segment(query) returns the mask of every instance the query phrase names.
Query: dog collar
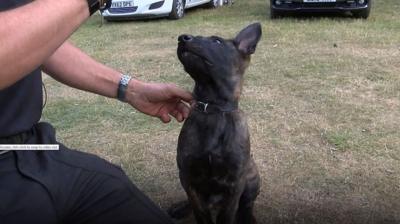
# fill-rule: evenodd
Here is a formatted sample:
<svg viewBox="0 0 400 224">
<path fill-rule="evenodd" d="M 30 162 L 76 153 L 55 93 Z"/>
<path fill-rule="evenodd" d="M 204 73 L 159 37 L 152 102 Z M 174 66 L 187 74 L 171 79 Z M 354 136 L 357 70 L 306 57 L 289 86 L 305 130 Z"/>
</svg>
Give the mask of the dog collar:
<svg viewBox="0 0 400 224">
<path fill-rule="evenodd" d="M 233 104 L 228 104 L 223 106 L 211 103 L 210 102 L 196 101 L 195 106 L 194 104 L 194 109 L 202 113 L 210 114 L 219 113 L 224 113 L 236 111 L 238 108 L 238 102 L 234 102 Z"/>
</svg>

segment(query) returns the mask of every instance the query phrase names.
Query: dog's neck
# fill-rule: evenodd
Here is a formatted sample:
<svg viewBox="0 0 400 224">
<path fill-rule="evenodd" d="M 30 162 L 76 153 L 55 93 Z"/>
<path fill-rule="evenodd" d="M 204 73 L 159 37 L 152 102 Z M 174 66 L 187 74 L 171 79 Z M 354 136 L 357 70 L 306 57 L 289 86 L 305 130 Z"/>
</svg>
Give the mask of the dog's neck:
<svg viewBox="0 0 400 224">
<path fill-rule="evenodd" d="M 238 110 L 238 102 L 240 97 L 241 85 L 241 80 L 228 80 L 220 79 L 218 80 L 208 80 L 207 83 L 197 82 L 196 81 L 193 93 L 195 99 L 197 103 L 195 107 L 198 111 L 205 112 L 210 112 L 214 113 L 221 112 L 230 112 Z"/>
</svg>

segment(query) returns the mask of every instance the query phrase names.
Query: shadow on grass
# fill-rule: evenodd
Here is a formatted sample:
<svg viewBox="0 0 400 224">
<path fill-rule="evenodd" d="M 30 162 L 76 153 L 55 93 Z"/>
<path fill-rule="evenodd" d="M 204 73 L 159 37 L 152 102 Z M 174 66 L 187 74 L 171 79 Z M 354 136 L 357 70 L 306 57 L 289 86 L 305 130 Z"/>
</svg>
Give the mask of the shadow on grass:
<svg viewBox="0 0 400 224">
<path fill-rule="evenodd" d="M 262 224 L 396 224 L 400 223 L 400 219 L 394 215 L 398 212 L 393 208 L 392 211 L 385 211 L 378 208 L 373 208 L 374 205 L 351 205 L 351 204 L 343 206 L 342 204 L 330 203 L 318 206 L 317 204 L 311 206 L 309 202 L 304 203 L 298 202 L 293 202 L 279 208 L 280 207 L 255 208 L 257 223 Z M 196 224 L 193 214 L 191 214 L 183 219 L 175 220 L 177 224 Z"/>
<path fill-rule="evenodd" d="M 293 224 L 291 223 L 302 224 L 396 224 L 400 223 L 400 219 L 394 215 L 398 212 L 393 207 L 390 211 L 377 207 L 376 209 L 373 205 L 361 204 L 355 205 L 353 204 L 343 205 L 343 203 L 325 203 L 322 205 L 318 205 L 318 203 L 312 204 L 309 202 L 304 203 L 300 202 L 294 202 L 287 205 L 283 209 L 279 208 L 272 208 L 262 211 L 258 211 L 257 216 L 260 223 L 279 224 L 284 223 Z"/>
</svg>

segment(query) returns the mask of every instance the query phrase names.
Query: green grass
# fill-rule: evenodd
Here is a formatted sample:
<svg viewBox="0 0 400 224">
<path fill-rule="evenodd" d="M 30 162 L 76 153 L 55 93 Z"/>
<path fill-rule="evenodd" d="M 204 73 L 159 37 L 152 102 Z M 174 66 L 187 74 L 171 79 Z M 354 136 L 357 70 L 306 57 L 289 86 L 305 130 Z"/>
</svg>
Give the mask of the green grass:
<svg viewBox="0 0 400 224">
<path fill-rule="evenodd" d="M 233 6 L 214 10 L 200 9 L 190 10 L 182 20 L 172 21 L 165 19 L 112 23 L 106 23 L 100 28 L 100 17 L 95 15 L 71 37 L 71 41 L 98 60 L 121 71 L 129 73 L 142 80 L 160 82 L 172 82 L 191 90 L 193 82 L 184 71 L 176 56 L 177 38 L 179 34 L 216 35 L 231 38 L 242 28 L 252 22 L 258 21 L 262 23 L 263 37 L 246 75 L 240 106 L 248 116 L 252 141 L 252 149 L 262 177 L 263 187 L 256 203 L 256 213 L 259 223 L 345 223 L 400 223 L 400 15 L 400 2 L 396 0 L 376 0 L 370 18 L 366 20 L 357 20 L 345 16 L 333 17 L 292 17 L 270 21 L 267 0 L 237 0 Z M 165 125 L 157 119 L 148 117 L 117 101 L 71 89 L 50 79 L 45 78 L 49 96 L 42 120 L 50 121 L 57 129 L 59 139 L 68 146 L 97 154 L 123 167 L 130 178 L 159 205 L 164 209 L 185 197 L 179 183 L 175 159 L 177 139 L 181 125 L 175 122 Z M 191 217 L 180 223 L 194 223 Z"/>
</svg>

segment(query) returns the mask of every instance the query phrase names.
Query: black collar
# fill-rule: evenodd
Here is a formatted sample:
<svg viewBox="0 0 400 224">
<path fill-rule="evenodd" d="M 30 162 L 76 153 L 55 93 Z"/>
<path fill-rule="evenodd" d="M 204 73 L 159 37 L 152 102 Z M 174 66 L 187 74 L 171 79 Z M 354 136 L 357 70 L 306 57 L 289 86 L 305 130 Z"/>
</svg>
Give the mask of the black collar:
<svg viewBox="0 0 400 224">
<path fill-rule="evenodd" d="M 238 102 L 229 103 L 224 105 L 219 105 L 214 103 L 203 101 L 197 100 L 194 106 L 194 109 L 202 113 L 209 114 L 222 113 L 226 113 L 233 112 L 237 110 L 238 110 Z"/>
</svg>

